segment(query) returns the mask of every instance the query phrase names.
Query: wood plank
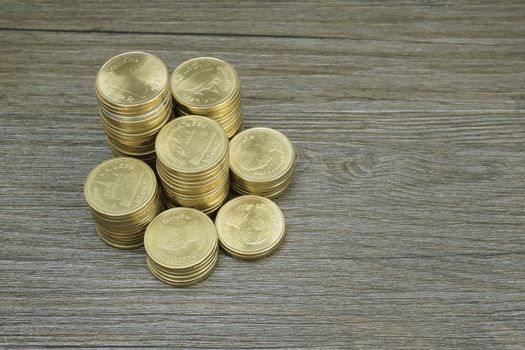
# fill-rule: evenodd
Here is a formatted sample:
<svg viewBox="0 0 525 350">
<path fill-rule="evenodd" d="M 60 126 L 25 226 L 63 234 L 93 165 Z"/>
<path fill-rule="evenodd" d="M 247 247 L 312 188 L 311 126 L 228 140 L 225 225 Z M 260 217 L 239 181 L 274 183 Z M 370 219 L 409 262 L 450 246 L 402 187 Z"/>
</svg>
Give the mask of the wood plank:
<svg viewBox="0 0 525 350">
<path fill-rule="evenodd" d="M 0 346 L 5 347 L 122 347 L 282 348 L 517 349 L 525 347 L 525 143 L 525 79 L 525 7 L 521 1 L 485 2 L 410 1 L 288 2 L 216 2 L 180 3 L 157 1 L 151 3 L 86 1 L 76 3 L 4 1 L 0 18 L 0 158 Z M 259 261 L 243 262 L 221 253 L 218 267 L 206 281 L 186 289 L 169 288 L 150 276 L 142 249 L 125 253 L 105 246 L 98 238 L 83 198 L 83 181 L 91 168 L 111 155 L 100 128 L 93 86 L 99 65 L 114 54 L 139 48 L 160 56 L 171 69 L 188 58 L 204 55 L 218 56 L 235 64 L 241 76 L 246 127 L 269 126 L 287 133 L 297 150 L 297 166 L 293 186 L 277 201 L 287 220 L 287 238 L 277 254 Z"/>
<path fill-rule="evenodd" d="M 5 32 L 0 41 L 1 47 L 9 47 L 8 56 L 0 69 L 1 84 L 7 88 L 0 90 L 0 97 L 8 100 L 4 112 L 38 112 L 43 103 L 54 111 L 73 110 L 90 114 L 97 108 L 93 89 L 96 72 L 103 62 L 117 53 L 140 49 L 158 55 L 173 69 L 188 58 L 212 53 L 235 64 L 242 79 L 246 113 L 253 113 L 253 109 L 263 108 L 273 113 L 285 110 L 292 112 L 298 110 L 312 113 L 325 112 L 343 113 L 369 111 L 426 111 L 433 112 L 462 110 L 475 111 L 525 110 L 523 83 L 525 79 L 525 41 L 516 41 L 502 47 L 429 44 L 411 44 L 408 48 L 400 47 L 397 43 L 351 42 L 345 44 L 321 40 L 308 40 L 229 38 L 222 39 L 175 36 L 171 38 L 160 35 L 128 35 L 81 33 Z"/>
<path fill-rule="evenodd" d="M 499 45 L 501 39 L 522 39 L 525 22 L 524 5 L 522 1 L 388 1 L 326 1 L 320 4 L 316 1 L 282 1 L 269 3 L 254 1 L 207 1 L 174 3 L 168 0 L 159 0 L 139 3 L 131 2 L 110 2 L 98 0 L 87 0 L 80 2 L 57 1 L 52 4 L 44 2 L 24 2 L 10 0 L 4 2 L 3 10 L 6 14 L 0 20 L 0 28 L 37 28 L 51 30 L 97 31 L 179 33 L 213 35 L 299 37 L 341 38 L 363 40 L 398 41 L 453 41 L 461 38 L 463 42 L 488 42 Z"/>
</svg>

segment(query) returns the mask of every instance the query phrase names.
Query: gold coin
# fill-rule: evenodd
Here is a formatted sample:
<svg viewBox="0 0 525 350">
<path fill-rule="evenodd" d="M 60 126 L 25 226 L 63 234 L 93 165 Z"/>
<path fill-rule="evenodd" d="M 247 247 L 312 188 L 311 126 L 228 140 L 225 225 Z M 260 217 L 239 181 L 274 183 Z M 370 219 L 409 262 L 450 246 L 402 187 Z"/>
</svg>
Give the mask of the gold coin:
<svg viewBox="0 0 525 350">
<path fill-rule="evenodd" d="M 207 214 L 213 211 L 224 202 L 228 194 L 227 191 L 228 188 L 226 188 L 226 191 L 222 192 L 213 198 L 206 198 L 202 200 L 197 201 L 188 199 L 181 198 L 180 196 L 173 196 L 167 195 L 169 201 L 173 203 L 173 206 L 178 205 L 178 206 L 189 207 L 197 209 Z"/>
<path fill-rule="evenodd" d="M 103 102 L 99 101 L 99 112 L 107 118 L 108 122 L 116 125 L 133 127 L 137 125 L 147 124 L 165 114 L 169 111 L 172 112 L 173 108 L 172 98 L 171 95 L 167 95 L 159 104 L 153 106 L 147 110 L 136 110 L 126 111 L 114 110 L 103 104 Z"/>
<path fill-rule="evenodd" d="M 195 173 L 191 174 L 187 173 L 183 174 L 177 172 L 165 165 L 159 160 L 157 160 L 157 170 L 162 171 L 170 181 L 189 182 L 195 183 L 202 182 L 206 182 L 219 176 L 225 172 L 229 174 L 229 165 L 228 158 L 229 157 L 225 157 L 221 160 L 220 160 L 212 167 L 208 170 L 204 172 Z M 225 153 L 226 156 L 229 154 Z"/>
<path fill-rule="evenodd" d="M 101 240 L 110 246 L 114 248 L 121 249 L 135 249 L 143 245 L 143 240 L 141 239 L 135 240 L 137 241 L 122 243 L 123 242 L 118 242 L 108 238 L 102 234 L 97 230 L 98 235 Z"/>
<path fill-rule="evenodd" d="M 275 181 L 264 183 L 257 183 L 246 181 L 242 179 L 237 177 L 232 173 L 231 180 L 231 186 L 233 190 L 240 194 L 252 194 L 262 196 L 268 198 L 274 198 L 278 196 L 286 190 L 292 182 L 293 166 L 289 171 L 276 182 Z"/>
<path fill-rule="evenodd" d="M 222 184 L 216 189 L 207 193 L 203 194 L 198 194 L 193 196 L 176 193 L 170 193 L 166 190 L 166 195 L 173 197 L 174 202 L 178 203 L 183 206 L 190 207 L 199 207 L 204 208 L 226 196 L 229 189 L 229 183 L 227 182 Z"/>
<path fill-rule="evenodd" d="M 216 217 L 215 223 L 220 244 L 227 252 L 236 257 L 244 259 L 256 258 L 264 256 L 272 252 L 279 246 L 283 239 L 285 232 L 285 220 L 281 210 L 275 203 L 268 199 L 263 197 L 249 195 L 247 196 L 241 196 L 231 200 L 221 207 Z"/>
<path fill-rule="evenodd" d="M 190 208 L 178 207 L 163 212 L 150 222 L 146 230 L 144 238 L 144 244 L 148 257 L 157 264 L 173 270 L 182 269 L 187 269 L 192 266 L 199 264 L 211 254 L 217 243 L 217 236 L 214 225 L 210 218 L 205 214 L 195 209 Z"/>
<path fill-rule="evenodd" d="M 220 187 L 225 187 L 229 182 L 227 178 L 224 180 L 220 180 L 201 185 L 201 186 L 195 188 L 189 187 L 174 187 L 170 185 L 165 185 L 164 187 L 165 193 L 180 198 L 186 197 L 186 199 L 204 200 L 212 196 L 214 192 Z"/>
<path fill-rule="evenodd" d="M 236 71 L 231 65 L 219 59 L 207 57 L 200 57 L 186 61 L 174 70 L 170 83 L 172 95 L 179 104 L 191 107 L 194 112 L 196 109 L 207 110 L 211 108 L 220 108 L 221 104 L 226 104 L 236 95 L 240 87 L 240 82 Z"/>
<path fill-rule="evenodd" d="M 169 105 L 154 114 L 149 115 L 148 118 L 140 120 L 133 120 L 129 121 L 125 120 L 117 120 L 113 117 L 108 115 L 106 111 L 99 107 L 99 112 L 102 121 L 107 125 L 113 129 L 122 133 L 140 134 L 141 133 L 149 132 L 153 129 L 159 125 L 163 123 L 171 117 L 172 113 L 171 105 Z"/>
<path fill-rule="evenodd" d="M 149 152 L 153 149 L 154 150 L 155 135 L 142 139 L 137 139 L 133 140 L 130 136 L 130 138 L 116 135 L 111 132 L 103 126 L 103 129 L 106 133 L 107 138 L 109 138 L 112 143 L 114 143 L 116 148 L 123 150 L 128 150 L 134 153 L 145 153 Z"/>
<path fill-rule="evenodd" d="M 228 149 L 228 139 L 224 131 L 218 123 L 206 117 L 192 115 L 177 118 L 170 122 L 161 130 L 157 136 L 155 147 L 158 159 L 166 166 L 172 170 L 181 173 L 201 173 L 214 168 L 224 157 Z"/>
<path fill-rule="evenodd" d="M 211 118 L 215 120 L 217 119 L 226 118 L 233 113 L 237 112 L 241 107 L 242 96 L 239 88 L 237 93 L 233 96 L 226 102 L 218 106 L 211 107 L 207 109 L 195 108 L 175 102 L 174 110 L 176 114 L 180 116 L 185 115 L 204 115 Z"/>
<path fill-rule="evenodd" d="M 218 258 L 218 254 L 219 248 L 218 243 L 208 258 L 200 265 L 193 269 L 184 270 L 178 271 L 180 270 L 173 271 L 165 268 L 157 264 L 152 260 L 148 256 L 147 260 L 149 263 L 150 267 L 154 268 L 161 275 L 165 276 L 166 278 L 178 280 L 180 281 L 193 279 L 204 272 L 214 268 L 213 267 L 216 265 Z"/>
<path fill-rule="evenodd" d="M 192 276 L 196 274 L 197 272 L 205 270 L 208 267 L 218 254 L 219 246 L 217 242 L 211 254 L 207 258 L 197 265 L 191 267 L 187 269 L 182 269 L 172 270 L 157 264 L 152 260 L 148 257 L 147 259 L 154 265 L 157 270 L 163 273 L 168 275 L 175 276 L 178 278 L 182 278 Z"/>
<path fill-rule="evenodd" d="M 155 192 L 151 199 L 146 202 L 140 209 L 134 211 L 129 215 L 118 216 L 112 215 L 107 215 L 103 213 L 97 211 L 90 208 L 96 216 L 109 221 L 116 222 L 127 223 L 136 221 L 136 218 L 140 218 L 149 213 L 158 206 L 158 203 L 160 196 L 159 186 L 155 186 Z"/>
<path fill-rule="evenodd" d="M 143 242 L 143 236 L 145 229 L 143 230 L 141 234 L 139 234 L 132 236 L 126 237 L 116 236 L 111 234 L 104 231 L 98 226 L 97 227 L 98 234 L 103 236 L 106 240 L 108 240 L 113 243 L 124 245 L 130 244 L 134 245 L 139 242 Z"/>
<path fill-rule="evenodd" d="M 242 128 L 243 124 L 242 113 L 241 116 L 233 125 L 224 127 L 225 130 L 227 135 L 230 139 L 234 137 Z"/>
<path fill-rule="evenodd" d="M 269 199 L 273 199 L 279 196 L 286 191 L 291 181 L 289 181 L 285 186 L 279 189 L 269 192 L 263 192 L 256 190 L 246 190 L 238 187 L 234 184 L 232 184 L 231 188 L 236 192 L 241 195 L 255 195 L 262 196 Z"/>
<path fill-rule="evenodd" d="M 226 246 L 222 245 L 221 248 L 228 254 L 234 257 L 245 260 L 253 260 L 262 258 L 270 255 L 276 251 L 282 243 L 284 239 L 284 235 L 283 235 L 280 241 L 275 245 L 269 249 L 259 254 L 255 255 L 244 255 L 240 254 L 237 252 L 229 250 Z"/>
<path fill-rule="evenodd" d="M 224 177 L 228 177 L 229 173 L 229 164 L 225 163 L 217 166 L 217 167 L 213 173 L 207 174 L 200 177 L 180 177 L 171 173 L 166 169 L 157 161 L 157 171 L 162 180 L 165 185 L 170 185 L 176 187 L 191 187 L 195 188 L 218 180 Z"/>
<path fill-rule="evenodd" d="M 168 71 L 166 65 L 158 58 L 150 54 L 142 52 L 128 52 L 114 57 L 107 61 L 99 70 L 96 80 L 96 91 L 105 102 L 114 106 L 118 106 L 123 109 L 135 109 L 154 104 L 161 99 L 168 82 Z"/>
<path fill-rule="evenodd" d="M 284 134 L 272 129 L 259 127 L 245 130 L 237 135 L 231 140 L 230 147 L 230 168 L 235 175 L 247 181 L 258 182 L 265 182 L 279 180 L 293 166 L 294 158 L 294 150 L 292 144 Z"/>
<path fill-rule="evenodd" d="M 244 178 L 239 177 L 232 172 L 231 177 L 233 182 L 242 187 L 251 188 L 261 190 L 270 190 L 278 186 L 291 179 L 293 174 L 294 166 L 292 166 L 287 172 L 278 178 L 274 180 L 265 182 L 255 182 L 243 179 Z"/>
<path fill-rule="evenodd" d="M 143 146 L 137 148 L 133 147 L 127 147 L 122 144 L 117 144 L 113 139 L 106 135 L 106 140 L 111 150 L 117 155 L 123 157 L 133 157 L 138 158 L 143 160 L 148 159 L 154 159 L 156 156 L 154 145 L 155 144 Z"/>
<path fill-rule="evenodd" d="M 163 207 L 160 197 L 157 195 L 152 203 L 139 212 L 139 210 L 123 220 L 110 219 L 102 216 L 94 211 L 92 212 L 95 222 L 99 225 L 115 234 L 133 232 L 140 229 L 144 229 L 147 225 L 156 215 L 162 211 Z"/>
<path fill-rule="evenodd" d="M 109 237 L 115 240 L 116 241 L 125 242 L 133 240 L 143 236 L 146 228 L 146 226 L 142 227 L 143 228 L 139 231 L 132 233 L 125 233 L 127 234 L 119 233 L 115 233 L 112 231 L 107 230 L 101 226 L 100 225 L 96 225 L 96 229 L 102 234 L 107 237 Z"/>
<path fill-rule="evenodd" d="M 198 207 L 196 206 L 195 208 L 202 211 L 204 213 L 208 215 L 212 214 L 213 213 L 221 207 L 223 203 L 226 199 L 228 195 L 229 194 L 225 192 L 224 197 L 220 198 L 213 203 L 210 203 L 205 205 L 201 205 Z M 164 201 L 164 203 L 165 207 L 170 208 L 175 208 L 179 206 L 174 199 L 168 196 L 165 196 Z"/>
<path fill-rule="evenodd" d="M 145 206 L 149 204 L 157 192 L 157 187 L 155 175 L 149 166 L 143 162 L 133 158 L 121 157 L 108 160 L 100 164 L 91 171 L 87 177 L 84 186 L 84 192 L 86 200 L 91 209 L 102 215 L 113 217 L 118 217 L 127 216 L 135 212 L 139 211 Z"/>
<path fill-rule="evenodd" d="M 191 285 L 199 282 L 207 278 L 211 273 L 215 267 L 218 260 L 218 254 L 215 254 L 211 263 L 210 266 L 194 275 L 193 277 L 180 278 L 174 277 L 170 275 L 165 274 L 158 270 L 157 266 L 149 259 L 147 261 L 148 266 L 153 275 L 162 282 L 166 283 L 166 284 L 178 287 L 183 287 Z"/>
</svg>

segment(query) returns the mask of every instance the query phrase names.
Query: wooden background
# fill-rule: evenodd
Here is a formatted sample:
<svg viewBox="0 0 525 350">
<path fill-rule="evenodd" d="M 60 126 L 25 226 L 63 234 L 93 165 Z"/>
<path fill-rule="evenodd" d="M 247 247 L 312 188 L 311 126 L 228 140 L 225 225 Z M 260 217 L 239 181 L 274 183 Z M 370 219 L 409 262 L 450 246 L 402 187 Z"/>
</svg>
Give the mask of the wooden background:
<svg viewBox="0 0 525 350">
<path fill-rule="evenodd" d="M 11 1 L 0 4 L 0 346 L 149 346 L 274 348 L 283 347 L 438 349 L 525 349 L 525 5 L 524 1 L 358 1 L 243 2 L 105 1 Z M 243 262 L 222 254 L 217 268 L 206 281 L 187 289 L 169 288 L 152 277 L 147 268 L 143 249 L 127 252 L 109 248 L 99 240 L 83 197 L 83 180 L 92 167 L 111 156 L 99 124 L 94 88 L 96 71 L 111 56 L 130 50 L 145 50 L 161 57 L 171 70 L 187 59 L 208 54 L 231 62 L 241 75 L 246 127 L 269 126 L 287 134 L 299 153 L 294 185 L 278 201 L 287 219 L 287 237 L 277 254 L 257 262 Z"/>
</svg>

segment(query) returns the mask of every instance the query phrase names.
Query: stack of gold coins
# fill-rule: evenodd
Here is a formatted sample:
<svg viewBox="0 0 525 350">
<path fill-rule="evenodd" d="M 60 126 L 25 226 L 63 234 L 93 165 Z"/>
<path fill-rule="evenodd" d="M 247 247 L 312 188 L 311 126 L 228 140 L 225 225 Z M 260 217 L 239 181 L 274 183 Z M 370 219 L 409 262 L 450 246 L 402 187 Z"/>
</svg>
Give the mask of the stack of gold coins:
<svg viewBox="0 0 525 350">
<path fill-rule="evenodd" d="M 224 131 L 218 123 L 206 117 L 189 115 L 177 118 L 166 125 L 158 135 L 156 142 L 157 161 L 156 167 L 164 192 L 167 207 L 181 206 L 196 208 L 208 214 L 213 212 L 220 207 L 228 195 L 229 187 L 228 157 L 229 141 Z"/>
<path fill-rule="evenodd" d="M 149 223 L 163 208 L 154 172 L 145 162 L 134 158 L 120 157 L 108 160 L 100 164 L 91 171 L 85 180 L 84 191 L 85 197 L 96 224 L 97 232 L 102 240 L 113 247 L 124 249 L 133 249 L 142 245 L 144 232 Z"/>
<path fill-rule="evenodd" d="M 106 134 L 107 141 L 114 154 L 118 156 L 131 156 L 150 162 L 155 160 L 155 139 L 158 132 L 169 120 L 172 114 L 172 100 L 169 88 L 169 75 L 166 65 L 158 58 L 150 54 L 139 52 L 129 52 L 114 57 L 107 61 L 99 70 L 96 81 L 96 93 L 99 104 L 99 110 L 103 129 Z"/>
<path fill-rule="evenodd" d="M 285 233 L 285 220 L 281 210 L 275 203 L 266 198 L 258 196 L 249 195 L 247 196 L 241 196 L 227 202 L 218 212 L 215 222 L 220 244 L 224 251 L 233 256 L 242 259 L 257 259 L 271 254 L 279 247 L 284 239 Z"/>
<path fill-rule="evenodd" d="M 149 268 L 153 275 L 163 282 L 176 286 L 186 286 L 203 280 L 213 271 L 218 259 L 218 243 L 217 234 L 212 220 L 205 214 L 195 209 L 179 207 L 167 210 L 160 214 L 149 224 L 144 237 L 144 244 L 147 256 L 147 261 Z"/>
<path fill-rule="evenodd" d="M 178 115 L 201 115 L 206 116 L 216 121 L 222 126 L 229 138 L 233 137 L 241 128 L 243 123 L 243 117 L 241 107 L 241 90 L 239 77 L 235 69 L 229 64 L 219 59 L 207 57 L 199 57 L 185 62 L 174 70 L 171 80 L 171 92 L 175 101 L 175 110 Z"/>
<path fill-rule="evenodd" d="M 259 127 L 246 130 L 238 134 L 231 140 L 230 147 L 230 155 L 231 185 L 234 190 L 240 194 L 252 194 L 272 198 L 276 197 L 285 191 L 291 182 L 293 174 L 295 154 L 293 146 L 286 136 L 276 130 Z"/>
</svg>

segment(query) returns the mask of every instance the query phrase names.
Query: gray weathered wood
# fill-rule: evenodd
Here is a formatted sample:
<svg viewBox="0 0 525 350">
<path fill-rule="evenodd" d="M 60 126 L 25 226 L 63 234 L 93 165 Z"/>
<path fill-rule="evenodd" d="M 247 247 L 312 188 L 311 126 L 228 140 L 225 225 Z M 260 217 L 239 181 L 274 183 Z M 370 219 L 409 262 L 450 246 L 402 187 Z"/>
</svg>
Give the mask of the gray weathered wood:
<svg viewBox="0 0 525 350">
<path fill-rule="evenodd" d="M 65 1 L 28 3 L 14 0 L 1 2 L 0 29 L 0 240 L 0 346 L 77 346 L 284 347 L 423 348 L 522 349 L 525 345 L 525 8 L 523 1 L 485 1 L 211 2 L 147 2 Z M 257 262 L 242 262 L 223 254 L 215 271 L 206 281 L 187 289 L 170 289 L 149 274 L 142 249 L 126 253 L 106 247 L 97 237 L 82 194 L 84 178 L 93 166 L 111 156 L 99 124 L 93 86 L 97 69 L 109 57 L 128 50 L 146 50 L 161 57 L 171 69 L 188 58 L 204 55 L 220 57 L 234 64 L 241 74 L 246 127 L 267 126 L 286 132 L 298 150 L 295 180 L 288 192 L 277 200 L 287 219 L 287 239 L 277 254 Z"/>
</svg>

